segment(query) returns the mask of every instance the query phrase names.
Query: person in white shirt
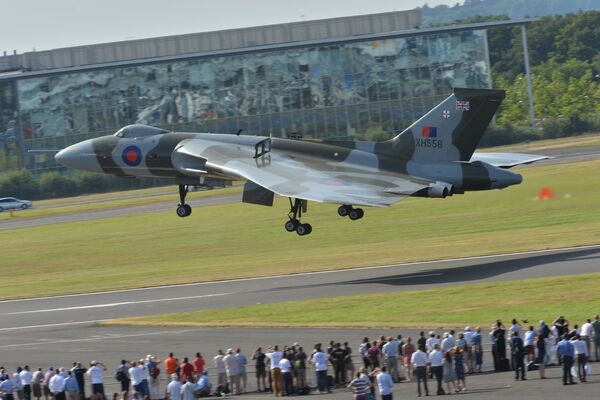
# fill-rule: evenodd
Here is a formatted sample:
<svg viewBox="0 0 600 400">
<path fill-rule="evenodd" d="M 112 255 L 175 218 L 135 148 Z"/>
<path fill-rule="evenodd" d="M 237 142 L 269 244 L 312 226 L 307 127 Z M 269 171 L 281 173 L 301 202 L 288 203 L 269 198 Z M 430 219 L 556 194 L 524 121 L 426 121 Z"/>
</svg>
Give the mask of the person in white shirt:
<svg viewBox="0 0 600 400">
<path fill-rule="evenodd" d="M 466 359 L 466 371 L 468 375 L 474 372 L 474 351 L 473 346 L 474 348 L 473 337 L 474 333 L 471 328 L 467 325 L 464 332 L 465 347 Z"/>
<path fill-rule="evenodd" d="M 197 389 L 197 384 L 193 381 L 196 379 L 188 379 L 185 384 L 182 385 L 180 396 L 180 400 L 196 400 L 194 393 Z"/>
<path fill-rule="evenodd" d="M 171 382 L 167 385 L 166 390 L 166 394 L 168 394 L 169 399 L 172 400 L 179 400 L 180 398 L 182 386 L 178 375 L 176 374 L 172 374 L 171 377 Z"/>
<path fill-rule="evenodd" d="M 517 319 L 512 319 L 512 324 L 508 331 L 508 337 L 511 338 L 513 337 L 513 332 L 517 332 L 517 336 L 521 338 L 523 338 L 522 335 L 522 328 L 520 324 L 519 325 Z"/>
<path fill-rule="evenodd" d="M 87 372 L 86 372 L 90 379 L 90 382 L 92 386 L 92 394 L 100 394 L 104 400 L 105 397 L 103 381 L 104 377 L 104 372 L 107 368 L 101 363 L 94 360 L 89 364 L 91 365 Z"/>
<path fill-rule="evenodd" d="M 225 388 L 227 383 L 227 379 L 226 370 L 224 362 L 224 355 L 222 350 L 218 350 L 218 354 L 214 358 L 215 368 L 215 372 L 217 376 L 217 383 L 218 387 Z"/>
<path fill-rule="evenodd" d="M 387 368 L 385 366 L 380 369 L 380 372 L 376 376 L 376 380 L 381 397 L 382 400 L 392 400 L 393 386 L 394 383 L 391 377 L 387 372 Z"/>
<path fill-rule="evenodd" d="M 232 394 L 237 395 L 241 393 L 240 387 L 239 370 L 239 364 L 232 349 L 231 348 L 227 350 L 226 355 L 223 359 L 225 366 L 226 373 L 230 388 Z"/>
<path fill-rule="evenodd" d="M 293 396 L 294 392 L 292 372 L 292 366 L 290 361 L 285 354 L 279 363 L 279 367 L 281 371 L 284 389 L 285 389 L 285 396 Z"/>
<path fill-rule="evenodd" d="M 449 334 L 450 333 L 446 332 L 443 334 L 443 338 L 441 342 L 441 351 L 445 353 L 446 352 L 450 350 L 454 347 L 453 344 L 453 340 L 449 338 Z"/>
<path fill-rule="evenodd" d="M 576 335 L 571 341 L 574 350 L 575 360 L 577 361 L 579 377 L 581 382 L 586 382 L 586 368 L 587 359 L 589 354 L 587 346 L 585 342 L 581 339 L 580 335 Z"/>
<path fill-rule="evenodd" d="M 436 336 L 434 331 L 431 331 L 430 330 L 428 339 L 426 341 L 426 348 L 427 352 L 429 352 L 433 350 L 435 344 L 440 344 L 441 342 Z"/>
<path fill-rule="evenodd" d="M 31 394 L 32 374 L 30 370 L 28 365 L 25 365 L 24 369 L 19 373 L 20 377 L 23 388 L 24 398 L 24 400 L 31 400 Z"/>
<path fill-rule="evenodd" d="M 443 372 L 444 358 L 443 354 L 439 349 L 439 345 L 436 344 L 433 350 L 429 353 L 428 357 L 432 375 L 436 378 L 438 387 L 437 388 L 437 395 L 444 395 L 443 385 L 442 381 L 443 377 Z"/>
<path fill-rule="evenodd" d="M 315 345 L 315 350 L 311 358 L 310 362 L 314 365 L 316 374 L 317 385 L 318 393 L 323 394 L 321 393 L 329 392 L 329 388 L 327 382 L 327 358 L 325 354 L 321 349 L 321 343 Z"/>
<path fill-rule="evenodd" d="M 282 379 L 281 370 L 279 364 L 283 356 L 283 354 L 279 349 L 277 345 L 272 348 L 268 348 L 266 353 L 266 357 L 270 360 L 270 367 L 271 371 L 273 388 L 273 392 L 275 396 L 281 396 L 283 392 L 282 385 Z"/>
<path fill-rule="evenodd" d="M 399 346 L 400 342 L 394 338 L 390 336 L 387 343 L 384 345 L 382 349 L 385 361 L 390 375 L 396 383 L 399 379 L 398 363 L 397 361 L 399 350 Z"/>
<path fill-rule="evenodd" d="M 586 343 L 588 351 L 588 358 L 591 354 L 591 340 L 593 336 L 593 326 L 591 322 L 591 319 L 587 319 L 585 323 L 581 326 L 581 333 L 580 335 L 582 340 Z"/>
<path fill-rule="evenodd" d="M 149 395 L 149 389 L 147 385 L 147 380 L 145 380 L 145 370 L 143 361 L 139 362 L 133 362 L 131 367 L 128 371 L 132 386 L 135 392 L 142 398 L 143 398 Z"/>
<path fill-rule="evenodd" d="M 421 383 L 422 381 L 425 391 L 427 397 L 429 395 L 428 391 L 427 380 L 427 371 L 426 367 L 429 362 L 427 354 L 420 349 L 416 349 L 418 350 L 412 354 L 411 361 L 415 371 L 415 375 L 417 379 L 418 395 L 421 396 Z"/>
<path fill-rule="evenodd" d="M 65 400 L 65 395 L 64 391 L 65 385 L 65 375 L 64 369 L 61 368 L 58 373 L 53 376 L 50 380 L 48 386 L 50 391 L 53 395 L 55 400 Z"/>
<path fill-rule="evenodd" d="M 24 396 L 23 387 L 22 382 L 20 377 L 20 373 L 22 370 L 21 366 L 20 368 L 19 366 L 16 371 L 12 376 L 12 379 L 14 383 L 15 387 L 15 392 L 17 393 L 17 397 L 19 400 L 23 400 Z"/>
<path fill-rule="evenodd" d="M 529 363 L 533 362 L 535 357 L 535 351 L 536 345 L 535 345 L 537 334 L 533 326 L 529 326 L 529 329 L 525 332 L 524 339 L 524 346 L 525 354 L 527 355 L 527 359 Z"/>
</svg>

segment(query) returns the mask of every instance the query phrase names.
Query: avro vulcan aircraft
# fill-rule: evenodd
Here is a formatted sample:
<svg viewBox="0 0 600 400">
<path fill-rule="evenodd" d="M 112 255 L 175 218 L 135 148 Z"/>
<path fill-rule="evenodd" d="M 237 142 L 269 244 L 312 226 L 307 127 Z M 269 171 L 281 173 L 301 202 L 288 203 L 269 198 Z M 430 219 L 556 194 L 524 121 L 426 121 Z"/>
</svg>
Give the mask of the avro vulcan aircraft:
<svg viewBox="0 0 600 400">
<path fill-rule="evenodd" d="M 76 169 L 105 173 L 125 177 L 171 177 L 179 186 L 180 201 L 176 214 L 182 218 L 191 215 L 191 206 L 185 202 L 188 185 L 210 184 L 214 180 L 245 179 L 243 202 L 272 206 L 275 194 L 290 198 L 290 210 L 284 229 L 302 236 L 312 232 L 311 225 L 300 221 L 309 201 L 339 204 L 338 215 L 355 220 L 363 217 L 363 210 L 355 206 L 386 207 L 409 196 L 440 198 L 477 190 L 502 189 L 522 182 L 521 175 L 508 171 L 509 167 L 533 162 L 548 157 L 513 153 L 473 153 L 505 95 L 504 91 L 484 89 L 454 89 L 453 93 L 425 115 L 391 140 L 382 142 L 324 141 L 294 140 L 274 137 L 216 133 L 179 133 L 144 125 L 128 125 L 112 135 L 87 140 L 63 149 L 55 156 L 57 163 Z"/>
</svg>

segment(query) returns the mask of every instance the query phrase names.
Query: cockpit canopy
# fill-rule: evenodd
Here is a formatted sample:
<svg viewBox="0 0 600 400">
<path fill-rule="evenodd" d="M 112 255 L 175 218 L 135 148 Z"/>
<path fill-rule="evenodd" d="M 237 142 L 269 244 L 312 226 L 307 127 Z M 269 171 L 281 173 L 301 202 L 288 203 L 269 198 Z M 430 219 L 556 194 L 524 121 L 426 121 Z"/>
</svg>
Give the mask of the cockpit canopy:
<svg viewBox="0 0 600 400">
<path fill-rule="evenodd" d="M 129 125 L 122 128 L 113 135 L 122 138 L 140 138 L 152 136 L 161 134 L 170 133 L 170 131 L 146 125 L 138 124 L 132 124 L 134 125 Z"/>
</svg>

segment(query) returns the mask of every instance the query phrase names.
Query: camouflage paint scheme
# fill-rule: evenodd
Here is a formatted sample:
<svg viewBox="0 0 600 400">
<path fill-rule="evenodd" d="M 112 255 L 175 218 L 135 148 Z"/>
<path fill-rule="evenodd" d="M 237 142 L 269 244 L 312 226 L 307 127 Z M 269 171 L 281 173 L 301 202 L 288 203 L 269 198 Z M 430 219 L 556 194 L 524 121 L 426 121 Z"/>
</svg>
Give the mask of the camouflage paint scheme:
<svg viewBox="0 0 600 400">
<path fill-rule="evenodd" d="M 290 198 L 347 205 L 386 206 L 410 196 L 441 197 L 472 190 L 500 189 L 522 182 L 521 176 L 505 169 L 515 165 L 537 161 L 547 157 L 519 154 L 493 153 L 479 154 L 473 153 L 504 96 L 504 91 L 483 89 L 455 89 L 451 95 L 413 124 L 391 140 L 383 142 L 318 141 L 302 141 L 260 136 L 202 133 L 176 133 L 142 125 L 131 125 L 123 128 L 114 135 L 93 139 L 73 145 L 57 154 L 56 160 L 67 167 L 128 177 L 171 177 L 180 182 L 201 182 L 206 178 L 244 179 L 255 184 L 250 191 L 259 188 Z M 255 158 L 266 143 L 270 141 L 270 151 Z"/>
</svg>

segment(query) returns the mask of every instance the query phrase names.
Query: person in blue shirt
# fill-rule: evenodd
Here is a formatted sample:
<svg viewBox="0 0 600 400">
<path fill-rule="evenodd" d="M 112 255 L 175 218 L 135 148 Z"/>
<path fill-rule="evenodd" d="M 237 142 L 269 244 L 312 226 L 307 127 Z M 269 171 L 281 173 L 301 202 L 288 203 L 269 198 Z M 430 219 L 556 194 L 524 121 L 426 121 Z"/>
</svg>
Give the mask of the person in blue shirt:
<svg viewBox="0 0 600 400">
<path fill-rule="evenodd" d="M 3 399 L 6 400 L 14 400 L 14 396 L 13 393 L 15 389 L 15 385 L 13 381 L 7 377 L 5 379 L 1 378 L 0 379 L 4 379 L 0 382 L 0 392 L 3 393 Z"/>
<path fill-rule="evenodd" d="M 483 353 L 481 333 L 481 328 L 477 327 L 475 332 L 472 337 L 473 347 L 473 351 L 475 355 L 475 363 L 477 372 L 480 373 L 482 372 L 483 357 Z"/>
<path fill-rule="evenodd" d="M 573 364 L 574 351 L 573 346 L 569 341 L 569 336 L 566 334 L 562 336 L 562 339 L 557 345 L 556 351 L 558 360 L 562 361 L 563 371 L 563 385 L 572 385 L 577 383 L 573 381 L 573 377 L 571 374 L 571 368 Z"/>
<path fill-rule="evenodd" d="M 77 380 L 72 371 L 67 371 L 67 377 L 65 380 L 65 385 L 64 389 L 66 396 L 67 400 L 79 400 L 79 391 L 80 393 L 79 386 Z"/>
</svg>

